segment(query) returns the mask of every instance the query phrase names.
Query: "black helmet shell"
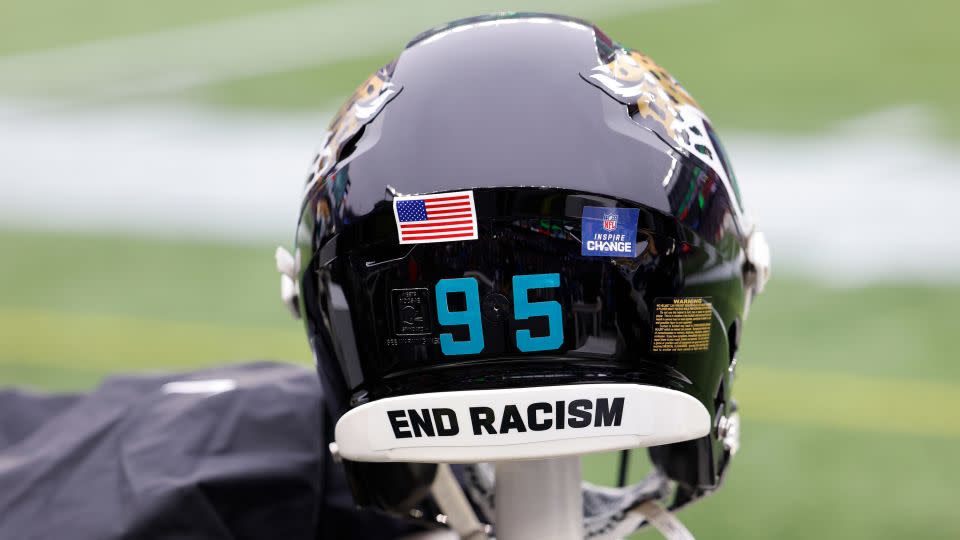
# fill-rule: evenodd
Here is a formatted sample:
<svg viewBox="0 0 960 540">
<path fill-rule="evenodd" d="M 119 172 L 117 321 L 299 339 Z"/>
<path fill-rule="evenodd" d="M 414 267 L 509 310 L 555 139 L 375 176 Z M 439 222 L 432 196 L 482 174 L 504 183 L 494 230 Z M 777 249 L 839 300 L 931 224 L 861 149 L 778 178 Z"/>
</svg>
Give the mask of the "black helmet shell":
<svg viewBox="0 0 960 540">
<path fill-rule="evenodd" d="M 713 128 L 694 100 L 673 77 L 646 56 L 617 45 L 589 23 L 563 17 L 533 14 L 502 14 L 458 21 L 416 37 L 395 61 L 375 73 L 338 112 L 308 181 L 298 233 L 300 304 L 323 383 L 338 416 L 355 407 L 383 398 L 435 392 L 599 383 L 631 383 L 677 390 L 697 399 L 709 413 L 715 427 L 730 409 L 730 369 L 752 284 L 744 251 L 751 228 L 740 206 L 735 177 Z M 477 239 L 402 244 L 394 200 L 401 196 L 458 192 L 471 191 Z M 718 428 L 702 439 L 670 446 L 653 457 L 667 472 L 696 492 L 717 485 L 726 457 Z M 627 231 L 630 252 L 615 255 L 586 246 L 587 219 L 609 220 L 616 231 Z M 449 355 L 440 337 L 461 343 L 482 330 L 483 349 Z M 449 293 L 438 303 L 438 282 L 463 278 L 476 280 L 476 291 Z M 558 317 L 518 314 L 518 302 L 559 304 Z M 439 311 L 478 310 L 476 325 L 443 324 Z M 517 336 L 555 336 L 555 323 L 563 336 L 548 349 L 523 347 Z M 517 296 L 515 276 L 557 276 Z"/>
</svg>

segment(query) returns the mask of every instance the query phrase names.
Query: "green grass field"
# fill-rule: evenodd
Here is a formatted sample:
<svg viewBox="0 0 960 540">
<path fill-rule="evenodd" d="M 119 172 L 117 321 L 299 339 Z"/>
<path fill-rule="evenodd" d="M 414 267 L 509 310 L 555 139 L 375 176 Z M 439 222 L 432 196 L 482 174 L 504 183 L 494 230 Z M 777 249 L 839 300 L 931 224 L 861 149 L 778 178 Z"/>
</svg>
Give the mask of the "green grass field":
<svg viewBox="0 0 960 540">
<path fill-rule="evenodd" d="M 694 533 L 703 538 L 960 538 L 960 521 L 954 508 L 960 471 L 953 463 L 960 449 L 960 357 L 955 348 L 960 285 L 887 283 L 838 288 L 778 266 L 774 247 L 775 278 L 747 321 L 736 391 L 744 415 L 743 446 L 723 491 L 682 513 Z M 271 358 L 311 365 L 301 324 L 290 319 L 280 302 L 271 245 L 230 244 L 99 234 L 44 233 L 0 228 L 0 386 L 21 385 L 44 390 L 85 390 L 112 373 L 151 370 L 176 370 L 244 360 Z M 960 33 L 954 28 L 960 4 L 946 0 L 923 0 L 896 6 L 868 0 L 791 2 L 736 0 L 699 3 L 617 16 L 608 8 L 595 21 L 617 40 L 646 51 L 673 72 L 704 105 L 720 129 L 815 133 L 861 115 L 900 106 L 919 105 L 937 119 L 939 136 L 960 136 L 960 102 L 953 97 L 960 82 Z M 0 12 L 0 46 L 0 77 L 5 57 L 217 21 L 306 4 L 304 0 L 232 0 L 148 2 L 123 0 L 4 0 Z M 272 70 L 122 98 L 128 100 L 184 102 L 209 108 L 268 111 L 329 110 L 421 28 L 441 22 L 431 9 L 410 6 L 410 16 L 385 20 L 372 8 L 363 20 L 344 19 L 336 24 L 355 29 L 358 38 L 385 31 L 393 44 L 344 59 L 294 69 Z M 586 476 L 603 483 L 614 480 L 613 455 L 585 457 Z M 557 0 L 571 14 L 592 17 L 591 2 Z M 459 15 L 490 11 L 492 3 L 470 0 Z M 448 14 L 451 4 L 431 1 L 429 5 Z M 317 31 L 337 35 L 337 29 L 318 25 Z M 277 36 L 251 36 L 252 45 Z M 525 2 L 492 6 L 523 9 Z M 348 40 L 329 46 L 350 48 Z M 104 88 L 125 81 L 104 81 Z"/>
<path fill-rule="evenodd" d="M 954 95 L 960 80 L 955 51 L 960 50 L 960 36 L 952 23 L 960 13 L 960 4 L 946 0 L 920 0 L 904 10 L 871 0 L 788 2 L 770 2 L 763 0 L 734 0 L 592 20 L 611 37 L 628 46 L 642 50 L 664 65 L 692 92 L 721 129 L 785 131 L 812 131 L 834 126 L 840 122 L 879 110 L 906 105 L 924 105 L 940 120 L 939 130 L 952 136 L 960 135 L 960 103 Z M 319 99 L 336 99 L 355 88 L 348 80 L 362 78 L 371 66 L 382 65 L 394 55 L 393 50 L 367 59 L 242 79 L 200 88 L 187 93 L 188 98 L 200 98 L 212 104 L 261 108 L 275 108 L 279 92 L 285 108 L 314 108 Z"/>
<path fill-rule="evenodd" d="M 960 526 L 952 508 L 960 475 L 952 465 L 960 440 L 960 368 L 952 351 L 960 287 L 928 287 L 885 284 L 856 289 L 835 289 L 804 280 L 779 277 L 757 303 L 746 330 L 736 390 L 744 414 L 744 443 L 727 485 L 715 497 L 684 512 L 693 530 L 705 538 L 958 538 Z M 289 318 L 279 302 L 270 246 L 240 246 L 44 233 L 0 232 L 5 260 L 19 263 L 0 265 L 0 382 L 46 389 L 83 389 L 116 372 L 184 369 L 224 362 L 268 358 L 310 363 L 301 325 Z M 613 482 L 613 456 L 601 455 L 585 458 L 586 476 L 601 482 Z"/>
<path fill-rule="evenodd" d="M 149 93 L 150 98 L 170 98 L 222 106 L 273 110 L 332 108 L 368 74 L 391 58 L 408 39 L 424 28 L 455 18 L 502 9 L 556 10 L 591 19 L 616 40 L 649 53 L 679 78 L 704 106 L 719 129 L 810 131 L 831 127 L 841 121 L 888 108 L 917 105 L 927 108 L 943 134 L 960 135 L 960 100 L 954 99 L 960 76 L 956 56 L 960 41 L 954 22 L 960 14 L 960 3 L 949 0 L 918 0 L 905 5 L 867 0 L 772 2 L 764 0 L 687 0 L 677 7 L 644 9 L 644 4 L 663 6 L 664 1 L 623 0 L 623 8 L 600 8 L 585 0 L 529 0 L 514 2 L 470 0 L 456 4 L 435 0 L 400 4 L 369 0 L 350 4 L 353 10 L 331 9 L 331 23 L 315 25 L 318 35 L 331 35 L 330 40 L 303 51 L 308 57 L 317 47 L 342 51 L 346 59 L 290 70 L 264 68 L 264 72 L 167 92 Z M 0 18 L 10 22 L 0 34 L 0 55 L 55 49 L 100 39 L 133 36 L 311 4 L 305 0 L 260 0 L 150 3 L 142 0 L 95 0 L 79 3 L 62 0 L 6 0 L 0 10 Z M 236 53 L 241 56 L 279 35 L 251 36 Z M 357 42 L 376 35 L 387 36 L 366 53 L 356 57 Z M 328 0 L 318 3 L 335 7 L 347 4 Z"/>
</svg>

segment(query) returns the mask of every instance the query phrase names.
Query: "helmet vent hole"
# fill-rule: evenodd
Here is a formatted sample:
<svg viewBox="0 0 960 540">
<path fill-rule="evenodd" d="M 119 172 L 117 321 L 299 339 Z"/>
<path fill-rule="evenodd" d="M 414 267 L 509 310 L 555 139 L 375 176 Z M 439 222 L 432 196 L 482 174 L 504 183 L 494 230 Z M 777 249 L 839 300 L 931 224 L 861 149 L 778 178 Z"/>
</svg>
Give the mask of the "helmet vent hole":
<svg viewBox="0 0 960 540">
<path fill-rule="evenodd" d="M 735 321 L 730 327 L 728 331 L 729 360 L 731 364 L 736 357 L 738 351 L 740 334 L 739 331 L 739 325 Z"/>
<path fill-rule="evenodd" d="M 724 405 L 726 392 L 725 391 L 725 378 L 721 382 L 716 394 L 714 404 L 714 410 L 719 412 L 722 406 Z"/>
</svg>

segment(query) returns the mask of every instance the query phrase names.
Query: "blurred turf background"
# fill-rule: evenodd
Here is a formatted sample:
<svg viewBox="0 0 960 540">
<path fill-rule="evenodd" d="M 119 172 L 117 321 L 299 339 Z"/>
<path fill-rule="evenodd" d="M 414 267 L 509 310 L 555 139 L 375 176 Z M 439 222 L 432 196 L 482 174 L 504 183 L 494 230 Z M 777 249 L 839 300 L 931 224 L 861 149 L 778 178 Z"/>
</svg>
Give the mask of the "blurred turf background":
<svg viewBox="0 0 960 540">
<path fill-rule="evenodd" d="M 744 415 L 743 444 L 726 486 L 715 496 L 682 512 L 694 533 L 704 538 L 960 538 L 960 519 L 955 510 L 960 474 L 954 462 L 960 450 L 960 365 L 955 348 L 960 286 L 942 284 L 877 283 L 836 289 L 818 277 L 801 277 L 778 265 L 768 292 L 757 301 L 745 329 L 736 392 Z M 303 331 L 280 306 L 271 245 L 213 243 L 196 240 L 127 237 L 117 233 L 57 233 L 7 229 L 0 232 L 0 386 L 23 385 L 45 390 L 88 389 L 110 373 L 146 370 L 176 370 L 247 359 L 274 358 L 310 364 Z M 960 43 L 955 27 L 960 3 L 922 0 L 894 8 L 875 1 L 775 2 L 742 0 L 699 3 L 594 20 L 617 41 L 644 50 L 670 69 L 695 94 L 721 129 L 814 133 L 861 114 L 902 105 L 922 105 L 940 120 L 938 134 L 952 138 L 960 133 L 960 102 L 954 97 L 960 78 L 956 56 Z M 306 3 L 301 0 L 170 1 L 162 3 L 120 0 L 5 0 L 0 7 L 0 57 L 208 22 Z M 399 40 L 381 53 L 300 69 L 236 78 L 150 97 L 226 109 L 328 110 L 404 44 Z M 584 459 L 587 477 L 606 483 L 614 481 L 614 456 L 598 454 Z M 465 2 L 462 16 L 491 10 L 487 3 Z M 373 12 L 353 25 L 388 25 Z M 569 3 L 573 14 L 590 16 L 589 3 Z M 425 9 L 418 29 L 437 23 Z M 634 476 L 639 478 L 641 452 L 635 452 Z"/>
<path fill-rule="evenodd" d="M 0 7 L 0 60 L 6 55 L 30 53 L 244 17 L 273 10 L 319 4 L 330 7 L 331 22 L 316 24 L 315 33 L 336 36 L 342 26 L 357 40 L 378 32 L 391 36 L 382 50 L 355 58 L 350 51 L 359 45 L 350 41 L 325 44 L 342 50 L 351 59 L 289 71 L 266 69 L 266 73 L 202 85 L 166 97 L 230 107 L 273 109 L 332 109 L 377 67 L 390 60 L 415 33 L 454 17 L 474 15 L 500 9 L 558 11 L 591 19 L 616 41 L 649 53 L 690 89 L 721 129 L 808 131 L 829 127 L 841 120 L 900 105 L 928 106 L 944 134 L 960 135 L 960 102 L 955 96 L 960 78 L 960 34 L 955 29 L 960 3 L 950 0 L 916 0 L 905 5 L 873 0 L 811 0 L 804 2 L 772 2 L 765 0 L 623 0 L 604 0 L 602 9 L 587 0 L 519 0 L 515 2 L 468 0 L 455 4 L 441 0 L 423 0 L 404 3 L 289 0 L 226 0 L 149 2 L 142 0 L 5 0 Z M 250 35 L 247 43 L 252 47 L 278 36 Z"/>
<path fill-rule="evenodd" d="M 960 368 L 952 361 L 960 288 L 885 284 L 836 290 L 807 280 L 779 276 L 756 304 L 745 331 L 736 390 L 744 415 L 743 444 L 726 486 L 709 500 L 684 511 L 684 518 L 701 538 L 959 538 L 960 526 L 954 511 L 959 474 L 954 464 L 960 439 Z M 281 307 L 270 246 L 238 246 L 68 234 L 0 233 L 5 256 L 20 263 L 0 265 L 0 280 L 4 293 L 0 311 L 0 381 L 48 390 L 89 388 L 111 373 L 147 370 L 175 370 L 247 359 L 276 358 L 310 364 L 303 331 Z M 615 476 L 615 456 L 603 454 L 585 458 L 585 475 L 596 482 L 612 483 Z M 632 466 L 634 479 L 641 477 L 643 451 L 638 451 Z"/>
</svg>

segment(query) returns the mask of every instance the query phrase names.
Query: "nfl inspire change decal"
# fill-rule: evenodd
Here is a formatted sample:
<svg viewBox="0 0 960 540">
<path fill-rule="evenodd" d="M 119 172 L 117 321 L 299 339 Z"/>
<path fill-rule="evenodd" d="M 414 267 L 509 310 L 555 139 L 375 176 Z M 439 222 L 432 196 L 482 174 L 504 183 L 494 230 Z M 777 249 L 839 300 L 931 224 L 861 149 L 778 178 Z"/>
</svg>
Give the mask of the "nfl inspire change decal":
<svg viewBox="0 0 960 540">
<path fill-rule="evenodd" d="M 585 256 L 628 257 L 636 257 L 638 253 L 636 238 L 639 209 L 633 208 L 620 208 L 592 207 L 588 206 L 583 208 L 582 219 L 582 247 L 581 254 Z"/>
</svg>

